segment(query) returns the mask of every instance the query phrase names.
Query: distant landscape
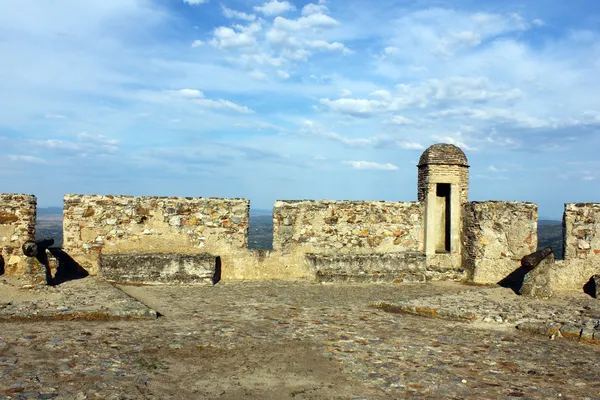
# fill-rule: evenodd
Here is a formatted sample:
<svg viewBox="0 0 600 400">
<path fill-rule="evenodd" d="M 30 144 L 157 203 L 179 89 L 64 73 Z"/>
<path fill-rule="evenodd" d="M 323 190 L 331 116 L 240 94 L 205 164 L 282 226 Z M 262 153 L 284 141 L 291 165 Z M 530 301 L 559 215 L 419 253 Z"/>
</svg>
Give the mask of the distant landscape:
<svg viewBox="0 0 600 400">
<path fill-rule="evenodd" d="M 250 211 L 250 221 L 248 245 L 248 249 L 259 249 L 270 250 L 272 247 L 273 233 L 273 223 L 271 210 L 256 209 Z M 36 239 L 48 238 L 52 237 L 55 241 L 54 247 L 62 247 L 62 209 L 58 207 L 38 208 Z M 563 252 L 562 221 L 542 219 L 538 223 L 538 248 L 549 246 L 553 248 L 556 258 L 562 259 Z"/>
</svg>

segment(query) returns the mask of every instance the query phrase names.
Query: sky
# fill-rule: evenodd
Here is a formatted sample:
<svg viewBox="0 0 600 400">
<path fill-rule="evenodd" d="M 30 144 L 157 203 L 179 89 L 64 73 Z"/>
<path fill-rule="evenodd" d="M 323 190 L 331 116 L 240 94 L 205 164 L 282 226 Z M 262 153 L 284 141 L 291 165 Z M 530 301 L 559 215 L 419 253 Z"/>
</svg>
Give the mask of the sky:
<svg viewBox="0 0 600 400">
<path fill-rule="evenodd" d="M 250 198 L 252 208 L 271 209 L 276 199 L 328 199 L 416 201 L 417 162 L 422 151 L 433 143 L 452 143 L 462 148 L 470 163 L 470 200 L 513 200 L 538 202 L 540 217 L 561 219 L 564 202 L 600 202 L 600 3 L 596 0 L 476 0 L 320 0 L 308 1 L 222 0 L 0 0 L 0 192 L 36 194 L 39 207 L 60 206 L 65 193 Z"/>
</svg>

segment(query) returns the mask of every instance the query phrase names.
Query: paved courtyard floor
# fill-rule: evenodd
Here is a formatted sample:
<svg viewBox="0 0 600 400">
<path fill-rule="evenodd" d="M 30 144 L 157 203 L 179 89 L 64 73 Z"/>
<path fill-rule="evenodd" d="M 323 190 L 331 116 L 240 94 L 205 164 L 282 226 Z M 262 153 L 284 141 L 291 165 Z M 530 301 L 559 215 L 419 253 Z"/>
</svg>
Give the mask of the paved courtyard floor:
<svg viewBox="0 0 600 400">
<path fill-rule="evenodd" d="M 391 399 L 411 398 L 428 399 L 514 399 L 600 399 L 600 346 L 581 341 L 530 334 L 514 328 L 514 324 L 493 321 L 471 323 L 390 312 L 374 304 L 412 304 L 419 299 L 431 306 L 442 307 L 446 296 L 455 306 L 462 295 L 480 298 L 479 292 L 495 289 L 466 286 L 456 283 L 414 284 L 317 284 L 302 282 L 222 282 L 212 287 L 122 286 L 117 292 L 92 277 L 45 290 L 23 289 L 9 281 L 0 286 L 0 398 L 19 399 Z M 600 301 L 575 297 L 576 307 L 567 298 L 538 303 L 557 309 L 572 307 L 574 314 L 584 309 L 590 319 Z M 85 303 L 85 310 L 78 313 L 74 295 L 97 300 Z M 30 320 L 14 319 L 16 310 L 40 316 Z M 161 315 L 152 320 L 144 305 Z M 504 296 L 489 291 L 496 302 Z M 528 303 L 533 313 L 543 308 Z M 119 315 L 118 306 L 130 311 Z M 81 318 L 88 311 L 89 320 L 73 319 Z M 502 312 L 511 313 L 515 308 L 508 308 Z M 62 314 L 60 319 L 50 317 Z"/>
</svg>

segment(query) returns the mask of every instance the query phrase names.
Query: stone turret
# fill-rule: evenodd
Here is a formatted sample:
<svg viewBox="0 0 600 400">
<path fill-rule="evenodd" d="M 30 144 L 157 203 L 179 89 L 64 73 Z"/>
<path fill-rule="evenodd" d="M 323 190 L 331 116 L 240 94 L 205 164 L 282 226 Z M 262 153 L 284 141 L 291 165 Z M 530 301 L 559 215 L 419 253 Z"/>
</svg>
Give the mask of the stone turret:
<svg viewBox="0 0 600 400">
<path fill-rule="evenodd" d="M 418 166 L 418 200 L 425 203 L 426 214 L 425 221 L 426 225 L 425 234 L 425 249 L 428 265 L 443 269 L 457 269 L 461 267 L 461 254 L 462 212 L 463 204 L 468 201 L 468 162 L 464 153 L 459 147 L 449 144 L 434 144 L 424 151 L 420 158 Z"/>
</svg>

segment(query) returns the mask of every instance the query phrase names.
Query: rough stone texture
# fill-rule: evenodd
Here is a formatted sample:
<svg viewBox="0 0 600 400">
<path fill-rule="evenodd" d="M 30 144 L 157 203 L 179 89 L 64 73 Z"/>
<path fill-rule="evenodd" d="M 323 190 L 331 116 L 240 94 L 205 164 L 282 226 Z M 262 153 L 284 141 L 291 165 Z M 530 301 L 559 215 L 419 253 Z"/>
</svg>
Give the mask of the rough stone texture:
<svg viewBox="0 0 600 400">
<path fill-rule="evenodd" d="M 525 331 L 545 335 L 552 338 L 565 337 L 600 344 L 600 303 L 579 292 L 570 292 L 559 294 L 551 300 L 547 300 L 518 296 L 510 289 L 494 286 L 473 286 L 455 294 L 445 294 L 418 298 L 397 302 L 389 302 L 381 301 L 372 303 L 375 307 L 390 312 L 413 314 L 427 317 L 469 322 L 484 327 L 491 325 L 518 328 Z"/>
<path fill-rule="evenodd" d="M 553 291 L 551 283 L 553 268 L 555 263 L 554 254 L 550 253 L 536 266 L 531 270 L 525 274 L 522 286 L 519 291 L 519 294 L 528 297 L 544 299 L 542 298 L 549 298 L 553 296 Z"/>
<path fill-rule="evenodd" d="M 21 322 L 3 322 L 0 343 L 0 398 L 31 399 L 201 399 L 246 400 L 287 399 L 291 400 L 346 399 L 390 400 L 395 399 L 598 399 L 598 365 L 600 346 L 559 338 L 553 340 L 494 322 L 491 329 L 481 329 L 478 324 L 393 314 L 369 306 L 373 301 L 402 302 L 470 288 L 479 291 L 486 288 L 461 286 L 455 283 L 413 284 L 318 284 L 281 282 L 224 282 L 215 286 L 180 287 L 174 286 L 125 286 L 122 290 L 159 311 L 165 317 L 150 320 Z M 553 302 L 519 298 L 509 291 L 515 300 L 515 310 L 522 310 L 525 302 L 531 305 L 530 314 L 542 318 L 556 311 L 574 326 L 568 317 L 591 311 L 584 306 L 598 307 L 600 302 L 582 295 L 587 304 L 566 298 L 565 308 Z M 57 313 L 58 302 L 44 297 L 39 301 Z M 482 296 L 481 305 L 499 313 L 491 307 L 499 305 Z M 460 297 L 460 307 L 469 307 L 468 298 Z M 89 298 L 90 291 L 81 286 L 78 291 Z M 587 336 L 594 331 L 593 327 L 582 330 Z"/>
<path fill-rule="evenodd" d="M 35 239 L 36 208 L 36 197 L 32 195 L 18 194 L 0 194 L 0 274 L 4 273 L 16 275 L 21 275 L 25 273 L 27 258 L 22 252 L 21 246 L 27 241 L 31 241 Z"/>
<path fill-rule="evenodd" d="M 179 254 L 112 254 L 102 255 L 100 259 L 100 273 L 103 278 L 111 282 L 153 284 L 161 283 L 178 284 L 212 284 L 215 279 L 215 275 L 217 258 L 213 255 L 204 253 L 187 255 Z"/>
<path fill-rule="evenodd" d="M 28 257 L 27 261 L 27 265 L 26 269 L 25 274 L 30 280 L 31 285 L 36 287 L 48 285 L 47 279 L 48 275 L 46 266 L 36 257 Z"/>
<path fill-rule="evenodd" d="M 564 246 L 564 262 L 558 263 L 553 275 L 552 284 L 554 290 L 581 290 L 592 275 L 600 273 L 600 203 L 566 203 L 563 218 Z"/>
<path fill-rule="evenodd" d="M 249 210 L 249 201 L 245 199 L 143 197 L 102 195 L 79 195 L 69 194 L 64 197 L 63 249 L 77 262 L 91 274 L 98 274 L 98 260 L 100 254 L 155 253 L 179 253 L 183 254 L 206 253 L 224 255 L 247 246 Z"/>
<path fill-rule="evenodd" d="M 465 205 L 464 222 L 464 237 L 463 266 L 477 283 L 497 283 L 519 267 L 521 258 L 535 251 L 537 247 L 537 205 L 532 203 L 514 202 L 486 201 L 488 202 L 471 202 Z"/>
<path fill-rule="evenodd" d="M 274 225 L 273 244 L 274 251 L 288 253 L 299 250 L 304 253 L 321 253 L 330 254 L 334 253 L 353 254 L 413 252 L 423 252 L 423 208 L 421 204 L 413 202 L 355 201 L 277 201 L 273 210 Z"/>
<path fill-rule="evenodd" d="M 417 193 L 419 201 L 425 203 L 425 251 L 427 258 L 427 264 L 438 269 L 459 269 L 462 261 L 462 205 L 468 201 L 468 185 L 469 181 L 468 170 L 469 166 L 464 152 L 456 146 L 447 144 L 434 144 L 424 151 L 420 158 L 418 166 L 418 187 Z M 438 189 L 445 189 L 439 184 L 449 185 L 449 190 L 444 194 L 438 193 Z"/>
<path fill-rule="evenodd" d="M 90 320 L 137 319 L 157 319 L 157 313 L 102 279 L 98 277 L 91 277 L 68 281 L 56 286 L 38 286 L 30 284 L 28 278 L 11 276 L 5 279 L 0 280 L 0 322 L 4 323 L 20 321 L 75 320 L 75 319 Z"/>
<path fill-rule="evenodd" d="M 420 158 L 418 166 L 418 201 L 426 201 L 428 192 L 430 191 L 431 177 L 437 177 L 437 182 L 458 183 L 460 192 L 460 203 L 468 202 L 468 161 L 463 151 L 456 146 L 449 144 L 434 144 L 424 151 Z"/>
<path fill-rule="evenodd" d="M 563 218 L 563 223 L 565 235 L 565 252 L 564 256 L 565 260 L 577 259 L 592 260 L 600 264 L 600 203 L 566 203 Z"/>
<path fill-rule="evenodd" d="M 428 278 L 424 253 L 412 252 L 404 252 L 402 253 L 380 254 L 338 255 L 308 254 L 307 258 L 316 272 L 317 280 L 321 282 L 422 282 Z"/>
<path fill-rule="evenodd" d="M 431 146 L 424 151 L 420 157 L 418 166 L 438 164 L 445 165 L 453 165 L 468 166 L 468 162 L 465 154 L 460 148 L 452 144 L 438 143 Z"/>
</svg>

